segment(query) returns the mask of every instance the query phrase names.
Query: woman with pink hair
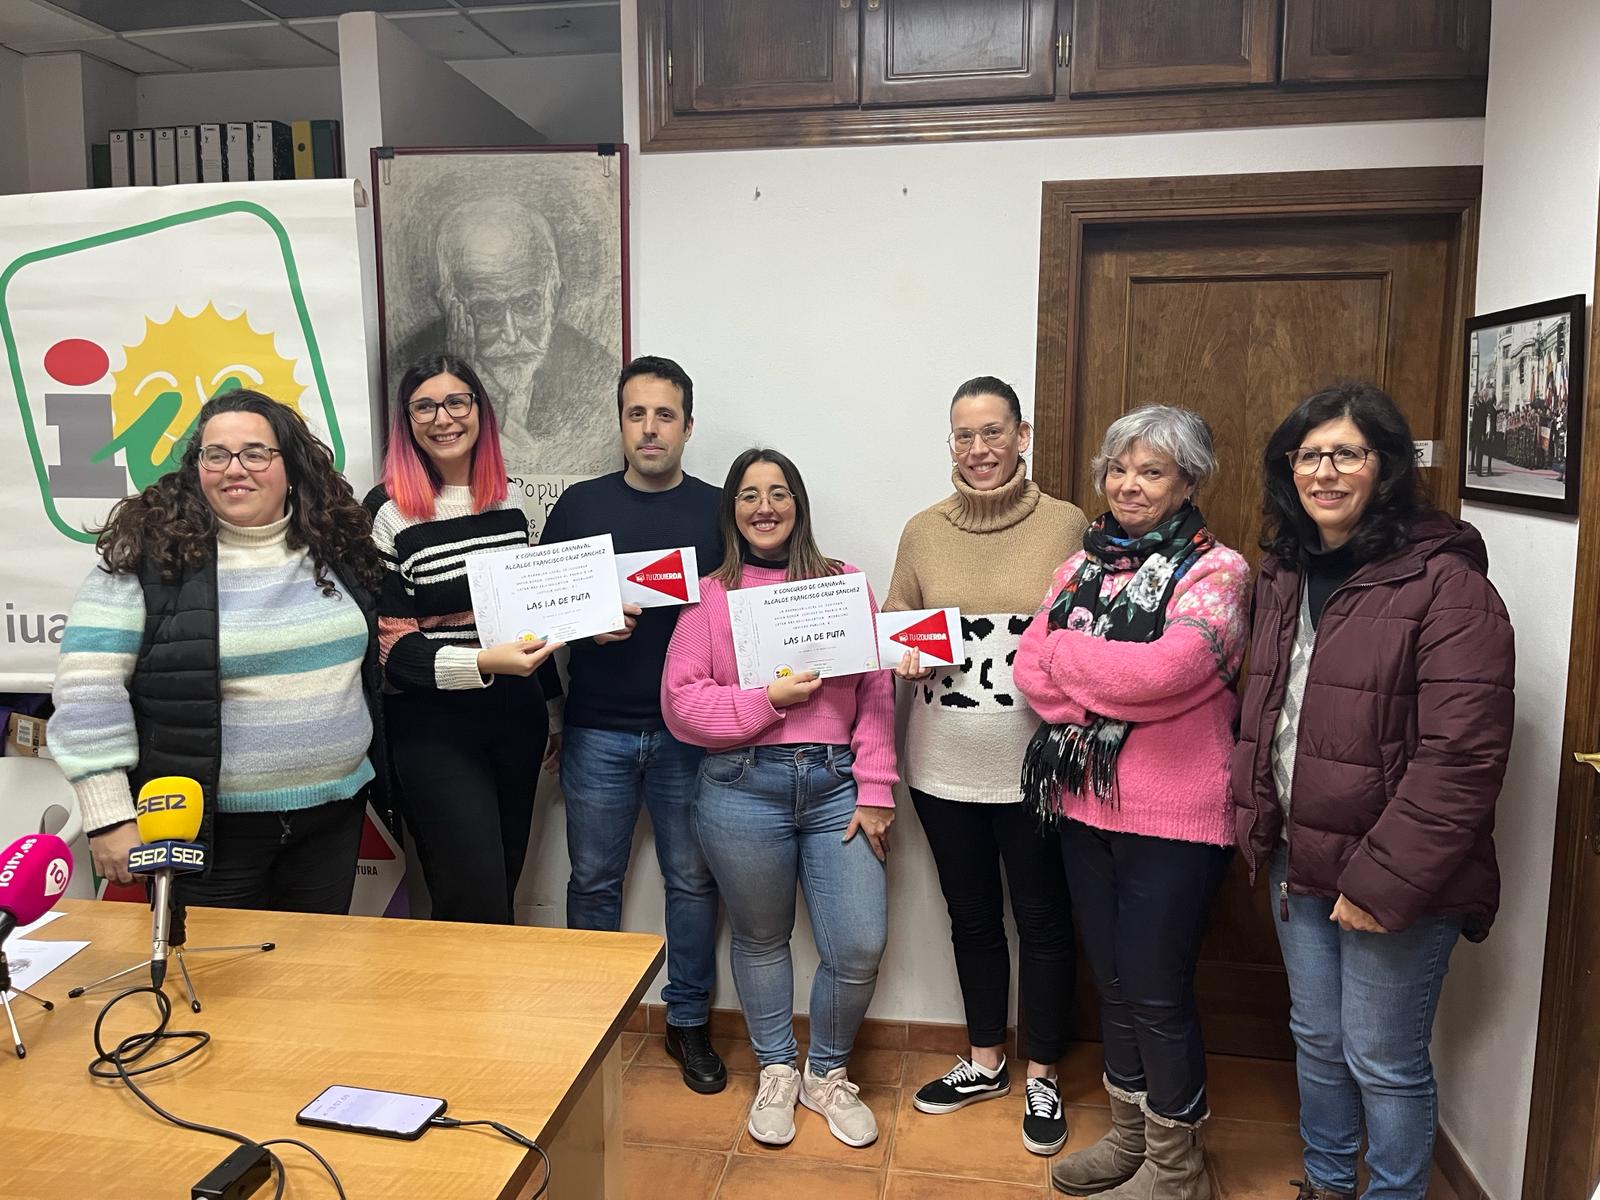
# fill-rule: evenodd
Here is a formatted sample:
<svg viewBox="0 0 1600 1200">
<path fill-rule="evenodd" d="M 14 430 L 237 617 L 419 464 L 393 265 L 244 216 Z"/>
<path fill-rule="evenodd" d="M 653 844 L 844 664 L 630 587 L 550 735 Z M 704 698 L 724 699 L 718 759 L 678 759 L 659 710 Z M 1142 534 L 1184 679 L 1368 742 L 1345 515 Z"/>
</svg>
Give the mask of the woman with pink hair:
<svg viewBox="0 0 1600 1200">
<path fill-rule="evenodd" d="M 386 574 L 379 601 L 379 640 L 386 685 L 391 754 L 404 796 L 400 806 L 421 862 L 436 919 L 511 924 L 515 889 L 526 853 L 538 773 L 549 733 L 544 692 L 535 673 L 560 643 L 531 641 L 484 647 L 479 642 L 466 574 L 468 556 L 529 545 L 527 516 L 510 501 L 495 411 L 475 371 L 463 360 L 443 354 L 418 362 L 402 376 L 391 416 L 381 484 L 366 498 Z"/>
</svg>

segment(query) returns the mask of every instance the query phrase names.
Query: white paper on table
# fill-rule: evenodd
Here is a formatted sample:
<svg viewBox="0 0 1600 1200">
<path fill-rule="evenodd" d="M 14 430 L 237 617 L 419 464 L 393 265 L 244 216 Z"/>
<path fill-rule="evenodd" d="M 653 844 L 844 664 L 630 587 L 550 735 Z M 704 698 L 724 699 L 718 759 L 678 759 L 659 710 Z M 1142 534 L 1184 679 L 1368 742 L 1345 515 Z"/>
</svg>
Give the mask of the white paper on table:
<svg viewBox="0 0 1600 1200">
<path fill-rule="evenodd" d="M 16 927 L 11 936 L 19 939 L 26 938 L 56 920 L 66 915 L 63 911 L 51 910 L 29 924 Z"/>
<path fill-rule="evenodd" d="M 960 614 L 956 607 L 936 609 L 910 610 L 879 613 L 877 621 L 880 660 L 887 669 L 897 665 L 907 650 L 914 649 L 920 651 L 924 665 L 953 665 L 964 660 L 963 637 Z"/>
<path fill-rule="evenodd" d="M 610 533 L 587 538 L 476 555 L 467 558 L 467 577 L 482 646 L 492 646 L 516 640 L 558 640 L 564 642 L 618 630 L 624 626 L 616 560 Z"/>
<path fill-rule="evenodd" d="M 741 688 L 764 687 L 774 679 L 810 670 L 826 677 L 879 670 L 876 636 L 865 574 L 853 573 L 735 590 L 727 594 Z"/>
<path fill-rule="evenodd" d="M 699 579 L 696 549 L 690 546 L 670 549 L 620 554 L 616 555 L 621 597 L 623 602 L 647 608 L 684 605 L 699 602 Z"/>
<path fill-rule="evenodd" d="M 13 988 L 19 990 L 30 990 L 42 979 L 89 945 L 90 941 L 56 941 L 42 942 L 12 938 L 7 941 L 5 949 Z"/>
</svg>

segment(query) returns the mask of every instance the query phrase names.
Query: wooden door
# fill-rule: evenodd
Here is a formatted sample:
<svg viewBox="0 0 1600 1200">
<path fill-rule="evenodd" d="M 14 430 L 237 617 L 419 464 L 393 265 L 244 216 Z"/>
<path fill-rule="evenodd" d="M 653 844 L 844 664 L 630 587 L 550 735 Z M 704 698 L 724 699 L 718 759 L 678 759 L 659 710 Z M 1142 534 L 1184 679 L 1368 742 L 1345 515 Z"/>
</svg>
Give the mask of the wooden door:
<svg viewBox="0 0 1600 1200">
<path fill-rule="evenodd" d="M 1466 78 L 1487 76 L 1490 0 L 1285 0 L 1282 78 L 1287 82 Z"/>
<path fill-rule="evenodd" d="M 1070 55 L 1071 88 L 1073 95 L 1228 87 L 1275 82 L 1277 75 L 1278 0 L 1075 0 Z"/>
<path fill-rule="evenodd" d="M 673 110 L 680 112 L 719 112 L 766 109 L 853 106 L 859 102 L 859 18 L 855 0 L 788 0 L 754 3 L 749 0 L 672 0 L 668 40 Z"/>
<path fill-rule="evenodd" d="M 998 100 L 1053 99 L 1055 92 L 1055 30 L 1056 0 L 865 0 L 862 14 L 863 28 L 861 97 L 865 106 Z"/>
<path fill-rule="evenodd" d="M 1107 425 L 1130 408 L 1158 401 L 1200 411 L 1213 428 L 1221 471 L 1199 500 L 1211 527 L 1255 566 L 1261 517 L 1261 452 L 1272 429 L 1305 396 L 1334 380 L 1373 380 L 1388 390 L 1407 413 L 1417 438 L 1437 441 L 1440 461 L 1451 461 L 1456 410 L 1452 397 L 1473 222 L 1460 211 L 1387 214 L 1317 210 L 1247 216 L 1246 187 L 1270 192 L 1271 182 L 1240 184 L 1239 178 L 1203 180 L 1215 217 L 1191 210 L 1188 220 L 1162 219 L 1162 208 L 1122 224 L 1102 202 L 1092 224 L 1075 215 L 1077 233 L 1065 235 L 1053 221 L 1047 197 L 1042 275 L 1038 476 L 1094 515 L 1106 509 L 1087 469 Z M 1286 986 L 1266 886 L 1249 887 L 1242 857 L 1216 900 L 1196 979 L 1208 1048 L 1223 1053 L 1292 1057 Z M 1159 190 L 1168 210 L 1185 181 L 1133 181 L 1085 185 L 1108 193 Z M 1079 1003 L 1077 1035 L 1097 1037 L 1097 1007 Z M 1426 469 L 1430 488 L 1443 489 L 1446 472 Z M 1068 312 L 1072 335 L 1051 325 Z M 1339 197 L 1338 172 L 1323 196 Z M 1067 298 L 1050 281 L 1069 278 Z M 1354 208 L 1359 184 L 1347 190 Z M 1079 998 L 1093 994 L 1083 979 Z"/>
</svg>

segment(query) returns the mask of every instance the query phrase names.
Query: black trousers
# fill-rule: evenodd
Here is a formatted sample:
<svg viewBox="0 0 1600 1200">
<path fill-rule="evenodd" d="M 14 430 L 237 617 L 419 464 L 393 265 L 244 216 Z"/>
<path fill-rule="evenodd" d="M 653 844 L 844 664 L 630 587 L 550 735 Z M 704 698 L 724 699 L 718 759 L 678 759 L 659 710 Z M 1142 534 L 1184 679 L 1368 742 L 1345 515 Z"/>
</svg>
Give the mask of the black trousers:
<svg viewBox="0 0 1600 1200">
<path fill-rule="evenodd" d="M 513 898 L 527 852 L 540 765 L 547 742 L 548 721 L 543 694 L 537 679 L 500 675 L 488 689 L 468 691 L 409 692 L 388 696 L 385 709 L 391 759 L 400 782 L 402 812 L 432 900 L 434 919 L 506 924 L 513 922 Z"/>
<path fill-rule="evenodd" d="M 1100 830 L 1068 819 L 1061 829 L 1061 850 L 1078 923 L 1102 999 L 1102 1033 L 1107 1077 L 1115 1087 L 1148 1093 L 1148 1105 L 1157 1115 L 1192 1122 L 1206 1113 L 1206 1062 L 1194 994 L 1195 969 L 1211 903 L 1226 874 L 1233 852 L 1231 848 Z"/>
<path fill-rule="evenodd" d="M 175 880 L 175 899 L 186 905 L 333 914 L 348 914 L 352 896 L 365 808 L 364 795 L 305 809 L 280 812 L 215 813 L 207 874 L 180 876 Z"/>
<path fill-rule="evenodd" d="M 1055 1063 L 1065 1052 L 1076 962 L 1069 895 L 1056 837 L 1040 832 L 1037 817 L 1021 803 L 974 803 L 942 799 L 913 789 L 911 794 L 931 848 L 950 917 L 952 941 L 971 1045 L 981 1047 L 1004 1045 L 1008 1016 L 1010 959 L 1004 922 L 1001 868 L 1003 863 L 1019 937 L 1020 998 L 1023 1030 L 1022 1055 L 1032 1062 Z"/>
</svg>

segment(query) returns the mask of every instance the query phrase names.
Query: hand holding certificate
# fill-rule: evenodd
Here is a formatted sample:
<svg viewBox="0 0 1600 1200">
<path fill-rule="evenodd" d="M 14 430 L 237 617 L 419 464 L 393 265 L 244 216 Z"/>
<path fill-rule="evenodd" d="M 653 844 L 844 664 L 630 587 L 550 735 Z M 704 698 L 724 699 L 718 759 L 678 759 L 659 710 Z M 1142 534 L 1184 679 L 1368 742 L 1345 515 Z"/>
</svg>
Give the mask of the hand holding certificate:
<svg viewBox="0 0 1600 1200">
<path fill-rule="evenodd" d="M 741 688 L 766 687 L 770 682 L 808 672 L 821 676 L 846 675 L 879 670 L 879 657 L 865 575 L 855 573 L 735 590 L 727 596 Z"/>
<path fill-rule="evenodd" d="M 472 556 L 467 559 L 467 576 L 482 645 L 495 648 L 513 642 L 569 641 L 621 629 L 624 623 L 615 558 L 610 533 L 594 537 Z"/>
</svg>

